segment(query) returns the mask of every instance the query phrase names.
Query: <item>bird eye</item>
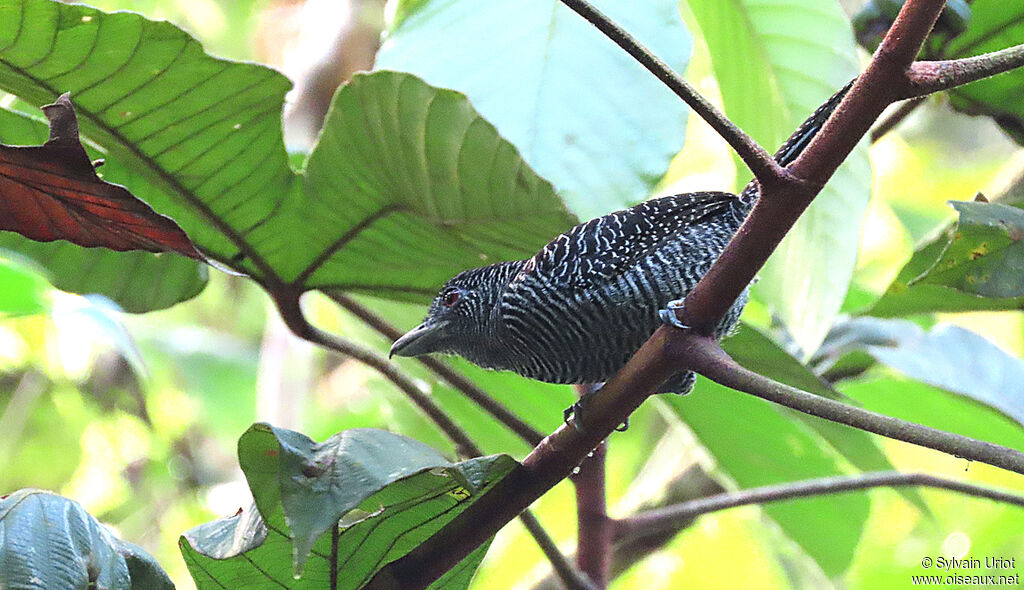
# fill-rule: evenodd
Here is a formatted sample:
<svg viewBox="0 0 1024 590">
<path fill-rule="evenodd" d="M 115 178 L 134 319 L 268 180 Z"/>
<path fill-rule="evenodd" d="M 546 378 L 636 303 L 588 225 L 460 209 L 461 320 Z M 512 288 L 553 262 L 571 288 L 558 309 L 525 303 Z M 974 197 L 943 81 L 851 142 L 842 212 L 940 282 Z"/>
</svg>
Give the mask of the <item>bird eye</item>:
<svg viewBox="0 0 1024 590">
<path fill-rule="evenodd" d="M 443 298 L 443 302 L 444 306 L 449 308 L 455 305 L 458 301 L 460 297 L 460 293 L 458 289 L 453 289 L 444 294 Z"/>
</svg>

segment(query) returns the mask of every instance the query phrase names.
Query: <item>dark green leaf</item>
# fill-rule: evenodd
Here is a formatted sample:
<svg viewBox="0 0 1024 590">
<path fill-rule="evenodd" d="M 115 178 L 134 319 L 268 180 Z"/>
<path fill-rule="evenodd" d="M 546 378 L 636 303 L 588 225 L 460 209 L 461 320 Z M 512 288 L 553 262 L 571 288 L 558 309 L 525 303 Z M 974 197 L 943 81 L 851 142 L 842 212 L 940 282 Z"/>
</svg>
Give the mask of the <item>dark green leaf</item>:
<svg viewBox="0 0 1024 590">
<path fill-rule="evenodd" d="M 944 252 L 927 274 L 917 280 L 923 283 L 941 285 L 986 297 L 1005 298 L 1024 296 L 1024 210 L 1002 204 L 973 202 L 954 202 L 950 204 L 960 213 L 957 229 Z"/>
<path fill-rule="evenodd" d="M 47 491 L 25 489 L 4 497 L 0 502 L 0 587 L 23 590 L 51 590 L 61 588 L 101 588 L 105 590 L 173 590 L 173 584 L 156 562 L 139 547 L 116 538 L 77 503 Z"/>
<path fill-rule="evenodd" d="M 521 151 L 526 161 L 555 187 L 578 217 L 587 219 L 629 206 L 647 197 L 667 169 L 670 160 L 683 146 L 687 113 L 684 103 L 611 41 L 557 0 L 482 2 L 472 0 L 404 0 L 397 3 L 398 17 L 378 56 L 377 67 L 416 73 L 432 84 L 463 91 L 482 114 Z M 635 2 L 628 0 L 599 0 L 593 3 L 678 71 L 685 71 L 691 43 L 674 0 Z"/>
<path fill-rule="evenodd" d="M 239 459 L 255 498 L 255 507 L 196 528 L 184 534 L 179 545 L 199 588 L 297 588 L 323 588 L 329 574 L 332 527 L 339 522 L 339 588 L 359 588 L 383 566 L 405 554 L 457 515 L 516 465 L 508 456 L 490 456 L 453 464 L 425 445 L 398 435 L 370 429 L 347 430 L 319 444 L 298 433 L 257 423 L 239 441 Z M 485 550 L 479 549 L 465 559 L 446 578 L 445 588 L 464 588 Z M 301 579 L 293 579 L 293 572 L 302 573 Z"/>
</svg>

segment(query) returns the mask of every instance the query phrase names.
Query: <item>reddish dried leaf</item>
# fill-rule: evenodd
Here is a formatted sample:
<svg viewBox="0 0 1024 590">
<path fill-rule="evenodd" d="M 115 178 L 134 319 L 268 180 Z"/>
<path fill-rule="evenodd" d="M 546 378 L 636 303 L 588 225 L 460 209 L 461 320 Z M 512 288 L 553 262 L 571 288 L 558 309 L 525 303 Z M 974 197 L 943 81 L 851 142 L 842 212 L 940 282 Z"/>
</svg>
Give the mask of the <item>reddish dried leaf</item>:
<svg viewBox="0 0 1024 590">
<path fill-rule="evenodd" d="M 121 186 L 103 181 L 96 173 L 79 139 L 77 120 L 68 94 L 63 94 L 54 104 L 41 107 L 50 122 L 50 138 L 43 146 L 17 147 L 0 144 L 0 230 L 13 231 L 31 239 L 44 242 L 62 239 L 85 247 L 105 247 L 117 251 L 140 250 L 155 252 L 173 251 L 192 258 L 204 260 L 181 228 L 171 219 L 158 213 Z"/>
</svg>

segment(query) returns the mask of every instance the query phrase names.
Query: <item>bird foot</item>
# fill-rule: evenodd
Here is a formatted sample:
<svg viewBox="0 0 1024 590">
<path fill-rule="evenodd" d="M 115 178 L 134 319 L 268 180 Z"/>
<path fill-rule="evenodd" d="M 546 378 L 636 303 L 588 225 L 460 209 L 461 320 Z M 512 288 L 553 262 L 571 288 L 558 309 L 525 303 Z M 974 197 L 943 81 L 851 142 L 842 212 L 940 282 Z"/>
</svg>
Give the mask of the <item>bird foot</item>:
<svg viewBox="0 0 1024 590">
<path fill-rule="evenodd" d="M 583 418 L 584 411 L 589 402 L 592 398 L 599 390 L 595 390 L 582 395 L 573 405 L 563 411 L 563 417 L 566 424 L 569 424 L 571 419 L 573 425 L 577 431 L 584 431 Z M 619 432 L 625 432 L 629 426 L 628 418 L 620 425 L 614 429 Z"/>
<path fill-rule="evenodd" d="M 684 308 L 685 299 L 677 299 L 668 302 L 665 309 L 659 311 L 659 317 L 663 323 L 682 329 L 688 329 L 691 328 L 680 321 L 677 315 L 676 311 Z"/>
</svg>

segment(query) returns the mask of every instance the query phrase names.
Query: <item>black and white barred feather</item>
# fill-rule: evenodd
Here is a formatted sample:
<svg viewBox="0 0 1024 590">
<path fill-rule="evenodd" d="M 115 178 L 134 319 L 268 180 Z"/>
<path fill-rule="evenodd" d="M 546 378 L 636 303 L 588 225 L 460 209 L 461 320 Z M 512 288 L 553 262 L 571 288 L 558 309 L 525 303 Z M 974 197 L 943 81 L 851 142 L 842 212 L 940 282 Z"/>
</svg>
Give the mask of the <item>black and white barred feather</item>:
<svg viewBox="0 0 1024 590">
<path fill-rule="evenodd" d="M 484 367 L 511 370 L 527 377 L 554 383 L 599 383 L 613 376 L 660 325 L 659 311 L 671 301 L 685 297 L 712 265 L 742 223 L 758 197 L 757 184 L 752 182 L 739 196 L 722 192 L 697 192 L 654 199 L 583 223 L 554 239 L 532 258 L 470 270 L 451 278 L 435 301 L 424 325 L 443 314 L 449 334 L 438 339 L 433 351 L 457 353 Z M 816 111 L 777 152 L 776 158 L 783 166 L 792 162 L 813 138 L 849 89 L 849 84 Z M 721 338 L 733 328 L 747 299 L 744 293 L 716 329 Z M 694 375 L 682 371 L 667 382 L 662 390 L 685 393 L 693 386 Z M 464 294 L 460 306 L 448 310 L 443 301 L 454 292 Z"/>
</svg>

